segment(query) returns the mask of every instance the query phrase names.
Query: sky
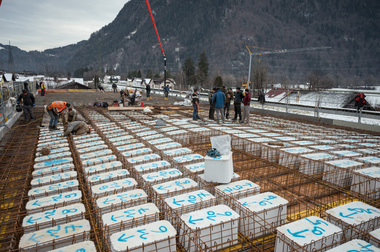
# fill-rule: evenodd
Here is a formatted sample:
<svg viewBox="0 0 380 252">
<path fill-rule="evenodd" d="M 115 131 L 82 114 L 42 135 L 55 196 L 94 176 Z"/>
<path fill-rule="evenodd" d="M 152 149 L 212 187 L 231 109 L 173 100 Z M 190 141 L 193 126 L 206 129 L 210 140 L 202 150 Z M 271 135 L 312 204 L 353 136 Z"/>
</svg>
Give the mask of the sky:
<svg viewBox="0 0 380 252">
<path fill-rule="evenodd" d="M 48 49 L 64 46 L 88 39 L 92 33 L 99 30 L 113 21 L 128 0 L 53 0 L 3 0 L 0 9 L 0 43 L 8 45 L 10 41 L 11 46 L 16 46 L 23 50 L 30 51 L 34 50 L 41 51 Z"/>
</svg>

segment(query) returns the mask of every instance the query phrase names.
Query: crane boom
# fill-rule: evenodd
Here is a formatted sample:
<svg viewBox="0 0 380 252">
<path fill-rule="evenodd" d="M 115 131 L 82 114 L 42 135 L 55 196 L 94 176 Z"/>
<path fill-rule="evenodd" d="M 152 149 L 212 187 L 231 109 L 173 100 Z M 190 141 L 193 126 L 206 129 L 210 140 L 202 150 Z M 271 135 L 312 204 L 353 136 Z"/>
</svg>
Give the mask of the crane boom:
<svg viewBox="0 0 380 252">
<path fill-rule="evenodd" d="M 309 48 L 304 48 L 286 49 L 279 49 L 281 50 L 275 49 L 270 49 L 260 48 L 266 50 L 271 50 L 269 51 L 264 51 L 252 53 L 252 55 L 261 55 L 274 54 L 285 53 L 298 52 L 316 50 L 329 49 L 333 47 L 307 47 Z M 251 46 L 254 48 L 258 48 L 260 47 L 255 47 Z"/>
</svg>

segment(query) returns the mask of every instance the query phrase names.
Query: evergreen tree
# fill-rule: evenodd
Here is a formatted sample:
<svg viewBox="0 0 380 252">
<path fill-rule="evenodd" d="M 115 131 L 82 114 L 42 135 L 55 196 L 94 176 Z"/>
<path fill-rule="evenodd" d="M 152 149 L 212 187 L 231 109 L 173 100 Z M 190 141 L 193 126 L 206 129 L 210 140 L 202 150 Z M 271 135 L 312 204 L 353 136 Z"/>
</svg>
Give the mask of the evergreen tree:
<svg viewBox="0 0 380 252">
<path fill-rule="evenodd" d="M 142 78 L 141 70 L 139 69 L 136 76 L 138 78 Z"/>
<path fill-rule="evenodd" d="M 148 69 L 150 70 L 147 71 L 146 78 L 152 79 L 153 78 L 153 74 L 152 70 Z"/>
<path fill-rule="evenodd" d="M 187 85 L 191 84 L 195 84 L 195 67 L 193 62 L 191 58 L 187 58 L 183 67 L 183 70 L 185 74 L 185 84 Z"/>
<path fill-rule="evenodd" d="M 217 87 L 223 87 L 223 81 L 221 76 L 217 76 L 214 81 L 214 86 Z"/>
<path fill-rule="evenodd" d="M 209 72 L 208 74 L 209 68 L 208 59 L 204 50 L 203 50 L 198 61 L 198 79 L 201 85 L 202 86 L 207 83 Z"/>
</svg>

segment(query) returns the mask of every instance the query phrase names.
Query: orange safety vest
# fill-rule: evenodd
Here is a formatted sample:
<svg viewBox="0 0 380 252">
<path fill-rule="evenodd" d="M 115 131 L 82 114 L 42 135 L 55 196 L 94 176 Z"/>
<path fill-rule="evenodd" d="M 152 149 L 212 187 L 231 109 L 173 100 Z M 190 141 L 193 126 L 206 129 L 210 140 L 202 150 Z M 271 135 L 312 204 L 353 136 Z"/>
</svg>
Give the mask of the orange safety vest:
<svg viewBox="0 0 380 252">
<path fill-rule="evenodd" d="M 50 105 L 49 104 L 47 108 L 48 110 L 52 110 L 56 113 L 60 113 L 66 108 L 67 108 L 66 106 L 67 102 L 61 101 L 56 101 L 52 102 Z"/>
</svg>

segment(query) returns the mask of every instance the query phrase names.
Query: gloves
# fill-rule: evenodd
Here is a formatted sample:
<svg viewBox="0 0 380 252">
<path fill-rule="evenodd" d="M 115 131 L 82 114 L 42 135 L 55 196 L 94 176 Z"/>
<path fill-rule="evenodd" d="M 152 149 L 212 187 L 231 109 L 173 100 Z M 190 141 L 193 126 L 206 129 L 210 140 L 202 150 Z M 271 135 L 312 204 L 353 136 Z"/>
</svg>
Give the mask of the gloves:
<svg viewBox="0 0 380 252">
<path fill-rule="evenodd" d="M 35 104 L 31 105 L 34 107 L 35 107 Z"/>
</svg>

